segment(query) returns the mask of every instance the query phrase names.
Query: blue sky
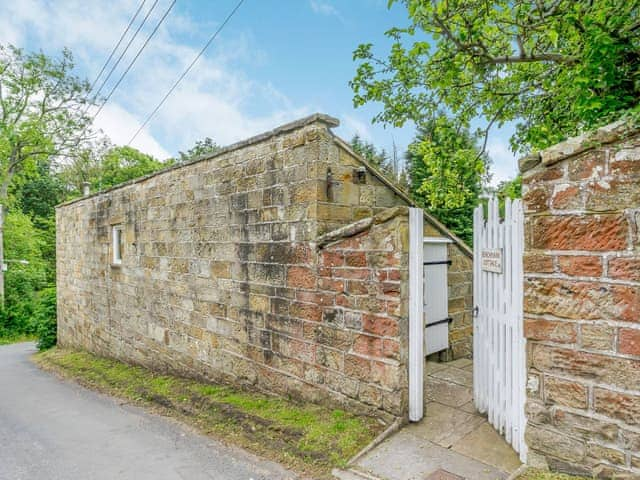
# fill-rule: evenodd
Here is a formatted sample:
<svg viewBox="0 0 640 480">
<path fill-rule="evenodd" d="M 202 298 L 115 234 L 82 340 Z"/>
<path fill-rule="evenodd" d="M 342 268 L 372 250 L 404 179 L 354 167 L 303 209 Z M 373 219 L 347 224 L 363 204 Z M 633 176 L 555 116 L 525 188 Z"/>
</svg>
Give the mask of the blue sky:
<svg viewBox="0 0 640 480">
<path fill-rule="evenodd" d="M 348 140 L 356 133 L 390 152 L 394 140 L 400 152 L 404 151 L 414 136 L 412 124 L 398 130 L 369 122 L 380 106 L 372 104 L 355 110 L 352 105 L 352 93 L 348 85 L 356 70 L 351 54 L 359 43 L 372 42 L 378 51 L 385 52 L 390 44 L 383 34 L 388 28 L 407 24 L 406 11 L 400 3 L 387 10 L 387 0 L 245 0 L 241 8 L 159 112 L 133 143 L 137 148 L 163 158 L 189 148 L 197 139 L 209 136 L 221 144 L 229 144 L 316 111 L 330 114 L 342 120 L 336 132 Z M 95 121 L 115 143 L 126 143 L 141 123 L 235 5 L 237 0 L 178 0 L 167 19 Z M 30 50 L 39 49 L 54 55 L 63 47 L 69 47 L 75 55 L 78 74 L 93 80 L 142 0 L 55 0 L 19 0 L 0 4 L 0 43 L 9 42 Z M 494 182 L 516 175 L 516 159 L 507 146 L 511 128 L 491 134 L 488 147 L 493 161 Z M 171 0 L 160 0 L 107 87 L 107 92 L 169 5 Z M 147 12 L 154 2 L 147 0 L 142 11 Z"/>
</svg>

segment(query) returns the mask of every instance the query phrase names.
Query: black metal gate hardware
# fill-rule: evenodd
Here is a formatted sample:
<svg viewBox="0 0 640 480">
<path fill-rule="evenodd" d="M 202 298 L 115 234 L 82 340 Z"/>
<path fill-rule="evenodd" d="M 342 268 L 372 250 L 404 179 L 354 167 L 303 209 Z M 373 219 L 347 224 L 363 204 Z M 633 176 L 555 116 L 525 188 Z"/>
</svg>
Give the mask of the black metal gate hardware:
<svg viewBox="0 0 640 480">
<path fill-rule="evenodd" d="M 451 265 L 452 261 L 450 260 L 443 260 L 441 261 L 434 261 L 424 262 L 423 265 L 440 265 L 442 264 Z"/>
<path fill-rule="evenodd" d="M 446 323 L 450 323 L 454 320 L 450 317 L 447 317 L 447 318 L 431 323 L 427 323 L 425 326 L 425 328 L 427 328 L 440 324 Z"/>
</svg>

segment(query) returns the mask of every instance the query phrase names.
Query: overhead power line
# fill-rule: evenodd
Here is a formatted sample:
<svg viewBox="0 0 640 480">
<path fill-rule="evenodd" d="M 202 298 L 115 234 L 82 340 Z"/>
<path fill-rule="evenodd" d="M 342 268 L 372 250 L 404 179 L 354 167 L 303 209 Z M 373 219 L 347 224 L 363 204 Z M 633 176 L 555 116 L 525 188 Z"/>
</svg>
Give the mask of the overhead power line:
<svg viewBox="0 0 640 480">
<path fill-rule="evenodd" d="M 137 60 L 140 55 L 166 18 L 175 4 L 177 0 L 173 0 L 161 18 L 138 51 L 109 93 L 102 104 L 99 108 L 97 112 L 93 116 L 94 120 L 102 110 L 104 106 L 121 83 L 125 77 Z"/>
<path fill-rule="evenodd" d="M 167 92 L 162 99 L 150 114 L 146 118 L 142 124 L 131 138 L 127 145 L 130 145 L 162 106 L 167 99 L 172 93 L 180 82 L 181 82 L 198 60 L 204 53 L 244 2 L 244 0 L 239 0 L 239 1 L 223 22 L 210 38 L 204 46 L 189 65 L 178 78 Z"/>
<path fill-rule="evenodd" d="M 123 33 L 121 35 L 117 43 L 111 52 L 95 79 L 92 83 L 88 91 L 91 92 L 104 71 L 118 49 L 131 27 L 137 17 L 145 4 L 146 0 L 142 0 L 142 1 L 137 10 L 131 19 Z"/>
<path fill-rule="evenodd" d="M 117 67 L 142 28 L 145 24 L 147 20 L 155 8 L 159 0 L 155 0 L 151 7 L 137 28 L 133 35 L 128 42 L 124 49 L 120 54 L 118 58 L 101 84 L 99 88 L 95 93 L 93 97 L 94 101 L 98 96 Z"/>
</svg>

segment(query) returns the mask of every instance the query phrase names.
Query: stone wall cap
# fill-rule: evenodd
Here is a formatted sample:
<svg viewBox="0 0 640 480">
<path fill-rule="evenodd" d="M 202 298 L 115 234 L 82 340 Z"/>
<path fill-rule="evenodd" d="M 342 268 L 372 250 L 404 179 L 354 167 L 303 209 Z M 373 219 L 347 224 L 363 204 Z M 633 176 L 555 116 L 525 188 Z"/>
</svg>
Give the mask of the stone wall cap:
<svg viewBox="0 0 640 480">
<path fill-rule="evenodd" d="M 625 118 L 580 135 L 571 138 L 533 154 L 527 155 L 519 160 L 519 169 L 522 174 L 540 164 L 546 167 L 604 144 L 609 144 L 628 137 L 640 131 L 640 126 L 631 120 Z"/>
<path fill-rule="evenodd" d="M 322 248 L 337 241 L 354 236 L 369 229 L 374 225 L 378 225 L 389 221 L 398 216 L 409 216 L 409 207 L 403 206 L 397 206 L 385 209 L 373 216 L 365 218 L 326 233 L 317 238 L 315 242 L 317 248 Z"/>
<path fill-rule="evenodd" d="M 136 178 L 86 196 L 79 197 L 57 205 L 56 208 L 67 206 L 76 203 L 131 185 L 143 182 L 153 177 L 203 161 L 208 160 L 233 151 L 264 141 L 281 134 L 300 129 L 315 123 L 320 123 L 329 129 L 340 126 L 340 122 L 337 118 L 321 113 L 315 113 L 294 121 L 279 126 L 274 129 L 224 147 L 212 154 L 205 154 L 197 157 L 187 162 L 170 166 L 147 175 Z"/>
</svg>

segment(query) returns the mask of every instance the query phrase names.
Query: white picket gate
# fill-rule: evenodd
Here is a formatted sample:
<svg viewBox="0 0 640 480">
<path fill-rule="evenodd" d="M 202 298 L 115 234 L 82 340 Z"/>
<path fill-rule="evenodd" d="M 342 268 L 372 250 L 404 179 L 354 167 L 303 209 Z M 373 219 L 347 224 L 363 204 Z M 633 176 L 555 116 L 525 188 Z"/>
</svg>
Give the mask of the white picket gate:
<svg viewBox="0 0 640 480">
<path fill-rule="evenodd" d="M 526 421 L 524 409 L 526 381 L 526 346 L 523 329 L 523 274 L 522 265 L 524 236 L 522 204 L 520 200 L 506 200 L 504 221 L 500 219 L 497 199 L 491 198 L 488 204 L 488 216 L 484 219 L 484 210 L 482 206 L 477 207 L 474 213 L 474 373 L 474 401 L 478 411 L 488 414 L 489 421 L 520 456 L 521 461 L 526 462 L 526 447 L 524 436 Z"/>
</svg>

